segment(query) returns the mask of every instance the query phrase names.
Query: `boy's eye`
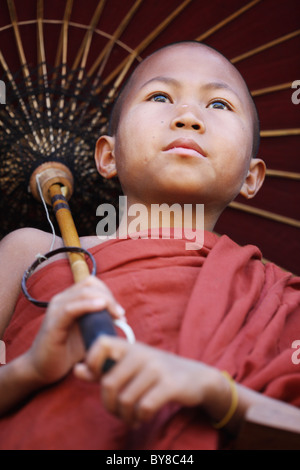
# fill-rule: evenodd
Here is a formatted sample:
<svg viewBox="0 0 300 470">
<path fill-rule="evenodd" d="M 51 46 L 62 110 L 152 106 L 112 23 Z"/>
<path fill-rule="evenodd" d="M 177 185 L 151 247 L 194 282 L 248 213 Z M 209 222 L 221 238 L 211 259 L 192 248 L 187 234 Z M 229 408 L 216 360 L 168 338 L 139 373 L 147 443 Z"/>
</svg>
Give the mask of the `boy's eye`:
<svg viewBox="0 0 300 470">
<path fill-rule="evenodd" d="M 208 108 L 213 109 L 231 110 L 232 110 L 231 106 L 225 101 L 221 100 L 216 100 L 212 102 L 208 105 Z"/>
<path fill-rule="evenodd" d="M 159 92 L 161 93 L 156 93 L 150 96 L 149 101 L 158 102 L 166 103 L 170 103 L 172 102 L 170 97 L 165 93 L 163 93 Z"/>
</svg>

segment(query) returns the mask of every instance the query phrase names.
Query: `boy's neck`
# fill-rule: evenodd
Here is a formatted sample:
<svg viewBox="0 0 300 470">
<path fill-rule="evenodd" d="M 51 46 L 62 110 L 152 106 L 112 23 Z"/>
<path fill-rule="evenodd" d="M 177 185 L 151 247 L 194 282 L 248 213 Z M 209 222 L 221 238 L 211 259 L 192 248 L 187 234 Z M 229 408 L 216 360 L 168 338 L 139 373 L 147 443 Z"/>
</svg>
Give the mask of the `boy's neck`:
<svg viewBox="0 0 300 470">
<path fill-rule="evenodd" d="M 220 214 L 216 214 L 206 210 L 203 204 L 183 204 L 175 203 L 170 205 L 165 203 L 159 204 L 146 204 L 134 201 L 124 197 L 121 209 L 122 214 L 120 224 L 118 229 L 118 233 L 131 235 L 130 234 L 151 229 L 166 228 L 175 228 L 212 231 Z"/>
</svg>

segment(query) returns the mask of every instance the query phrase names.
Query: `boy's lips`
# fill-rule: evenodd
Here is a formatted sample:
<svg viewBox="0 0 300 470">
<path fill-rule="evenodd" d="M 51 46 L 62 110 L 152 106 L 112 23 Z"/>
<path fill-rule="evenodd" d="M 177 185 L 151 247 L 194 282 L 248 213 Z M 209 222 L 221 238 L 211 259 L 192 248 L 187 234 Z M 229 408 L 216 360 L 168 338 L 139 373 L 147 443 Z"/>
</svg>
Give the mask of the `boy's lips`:
<svg viewBox="0 0 300 470">
<path fill-rule="evenodd" d="M 191 139 L 182 138 L 174 141 L 164 148 L 163 151 L 169 153 L 175 153 L 179 154 L 183 156 L 195 156 L 199 158 L 203 157 L 205 158 L 207 156 L 205 151 L 193 140 Z"/>
</svg>

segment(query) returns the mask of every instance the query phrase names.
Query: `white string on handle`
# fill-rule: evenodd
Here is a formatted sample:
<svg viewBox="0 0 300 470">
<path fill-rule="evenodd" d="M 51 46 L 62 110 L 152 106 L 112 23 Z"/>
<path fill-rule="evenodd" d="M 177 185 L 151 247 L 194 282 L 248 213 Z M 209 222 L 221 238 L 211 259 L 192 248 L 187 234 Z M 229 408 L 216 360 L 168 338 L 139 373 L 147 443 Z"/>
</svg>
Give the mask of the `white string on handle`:
<svg viewBox="0 0 300 470">
<path fill-rule="evenodd" d="M 135 336 L 132 329 L 131 328 L 126 321 L 126 319 L 116 319 L 115 321 L 114 319 L 114 324 L 124 332 L 129 343 L 131 344 L 135 343 Z"/>
<path fill-rule="evenodd" d="M 52 251 L 55 243 L 55 240 L 56 236 L 54 227 L 50 219 L 48 208 L 44 198 L 39 180 L 40 176 L 40 174 L 37 174 L 36 176 L 36 180 L 38 189 L 46 214 L 48 222 L 51 228 L 52 236 L 52 242 L 50 248 L 50 253 Z M 43 258 L 43 255 L 39 254 L 37 254 L 36 257 L 39 258 Z"/>
</svg>

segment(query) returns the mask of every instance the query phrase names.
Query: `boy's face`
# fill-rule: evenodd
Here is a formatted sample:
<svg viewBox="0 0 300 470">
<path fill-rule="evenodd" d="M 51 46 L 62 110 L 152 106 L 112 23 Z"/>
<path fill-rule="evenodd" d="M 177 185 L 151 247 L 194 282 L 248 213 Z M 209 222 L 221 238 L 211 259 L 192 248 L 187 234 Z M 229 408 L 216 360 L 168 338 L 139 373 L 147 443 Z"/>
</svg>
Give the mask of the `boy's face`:
<svg viewBox="0 0 300 470">
<path fill-rule="evenodd" d="M 136 71 L 123 104 L 117 132 L 113 139 L 114 146 L 113 153 L 116 159 L 117 172 L 124 191 L 130 201 L 148 203 L 203 203 L 219 212 L 239 193 L 248 171 L 251 157 L 253 138 L 253 113 L 245 85 L 238 72 L 220 55 L 202 46 L 185 44 L 165 48 L 147 59 Z"/>
</svg>

